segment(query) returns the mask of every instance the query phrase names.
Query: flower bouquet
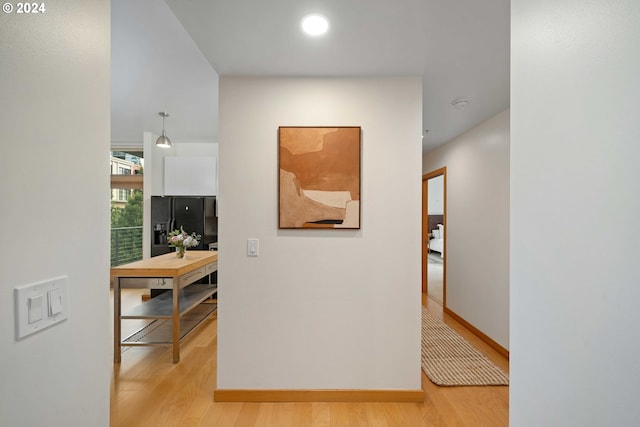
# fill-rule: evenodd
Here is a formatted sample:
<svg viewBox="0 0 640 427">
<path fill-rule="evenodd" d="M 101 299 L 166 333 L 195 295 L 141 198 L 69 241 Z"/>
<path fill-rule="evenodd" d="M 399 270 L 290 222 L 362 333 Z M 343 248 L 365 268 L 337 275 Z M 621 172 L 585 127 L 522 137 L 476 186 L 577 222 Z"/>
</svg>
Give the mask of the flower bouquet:
<svg viewBox="0 0 640 427">
<path fill-rule="evenodd" d="M 183 258 L 185 254 L 186 249 L 192 247 L 198 246 L 201 236 L 195 233 L 189 234 L 184 231 L 183 227 L 180 227 L 180 230 L 175 230 L 169 233 L 168 238 L 168 243 L 170 247 L 176 247 L 176 254 L 178 258 Z"/>
</svg>

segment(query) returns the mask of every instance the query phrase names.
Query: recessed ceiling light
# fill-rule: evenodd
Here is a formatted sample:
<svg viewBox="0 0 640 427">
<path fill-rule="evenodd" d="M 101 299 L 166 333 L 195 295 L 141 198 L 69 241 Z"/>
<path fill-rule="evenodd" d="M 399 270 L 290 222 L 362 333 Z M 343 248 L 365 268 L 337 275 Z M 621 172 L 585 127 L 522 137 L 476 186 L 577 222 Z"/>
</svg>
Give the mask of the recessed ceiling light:
<svg viewBox="0 0 640 427">
<path fill-rule="evenodd" d="M 327 19 L 323 16 L 318 14 L 311 14 L 304 17 L 301 22 L 301 26 L 304 32 L 309 35 L 314 36 L 319 36 L 324 34 L 328 31 L 329 27 L 329 23 Z"/>
</svg>

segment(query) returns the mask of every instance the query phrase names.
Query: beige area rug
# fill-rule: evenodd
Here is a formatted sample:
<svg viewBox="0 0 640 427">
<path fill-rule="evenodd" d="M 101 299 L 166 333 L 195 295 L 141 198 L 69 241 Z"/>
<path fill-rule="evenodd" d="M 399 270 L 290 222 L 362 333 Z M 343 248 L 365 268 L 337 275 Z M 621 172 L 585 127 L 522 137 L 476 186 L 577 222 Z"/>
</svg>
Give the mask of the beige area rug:
<svg viewBox="0 0 640 427">
<path fill-rule="evenodd" d="M 495 365 L 485 356 L 480 353 L 468 342 L 443 322 L 423 307 L 422 312 L 422 368 L 429 379 L 434 383 L 441 386 L 472 386 L 509 385 L 508 375 Z"/>
</svg>

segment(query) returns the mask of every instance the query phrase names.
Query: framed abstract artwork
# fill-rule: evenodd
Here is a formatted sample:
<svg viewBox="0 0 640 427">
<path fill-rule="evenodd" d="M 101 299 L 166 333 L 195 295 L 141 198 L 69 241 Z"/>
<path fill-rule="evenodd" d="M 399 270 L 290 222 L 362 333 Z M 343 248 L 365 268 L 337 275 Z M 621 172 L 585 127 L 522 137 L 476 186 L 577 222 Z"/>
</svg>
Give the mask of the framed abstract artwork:
<svg viewBox="0 0 640 427">
<path fill-rule="evenodd" d="M 361 151 L 361 127 L 279 127 L 278 133 L 279 153 L 279 229 L 319 228 L 344 229 L 360 229 Z"/>
</svg>

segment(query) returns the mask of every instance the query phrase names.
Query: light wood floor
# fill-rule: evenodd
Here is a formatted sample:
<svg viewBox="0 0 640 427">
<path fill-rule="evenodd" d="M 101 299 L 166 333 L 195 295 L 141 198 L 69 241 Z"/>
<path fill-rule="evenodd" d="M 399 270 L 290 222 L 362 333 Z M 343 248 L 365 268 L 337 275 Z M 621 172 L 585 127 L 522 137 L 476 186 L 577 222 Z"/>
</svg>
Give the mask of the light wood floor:
<svg viewBox="0 0 640 427">
<path fill-rule="evenodd" d="M 166 347 L 130 347 L 122 354 L 122 364 L 114 365 L 111 389 L 111 427 L 171 427 L 188 426 L 192 427 L 295 426 L 351 427 L 362 426 L 405 426 L 409 427 L 430 426 L 485 426 L 496 427 L 508 425 L 508 387 L 439 387 L 433 384 L 422 373 L 422 388 L 426 391 L 423 403 L 218 403 L 213 401 L 213 393 L 216 383 L 217 339 L 217 322 L 215 314 L 183 341 L 181 349 L 181 363 L 171 364 L 170 348 Z M 445 322 L 455 329 L 501 368 L 508 372 L 508 361 L 445 315 Z M 126 289 L 123 293 L 123 307 L 140 302 L 140 291 Z M 441 307 L 423 295 L 423 305 L 436 314 L 442 315 Z M 123 326 L 123 335 L 136 330 L 138 325 L 131 321 Z"/>
</svg>

